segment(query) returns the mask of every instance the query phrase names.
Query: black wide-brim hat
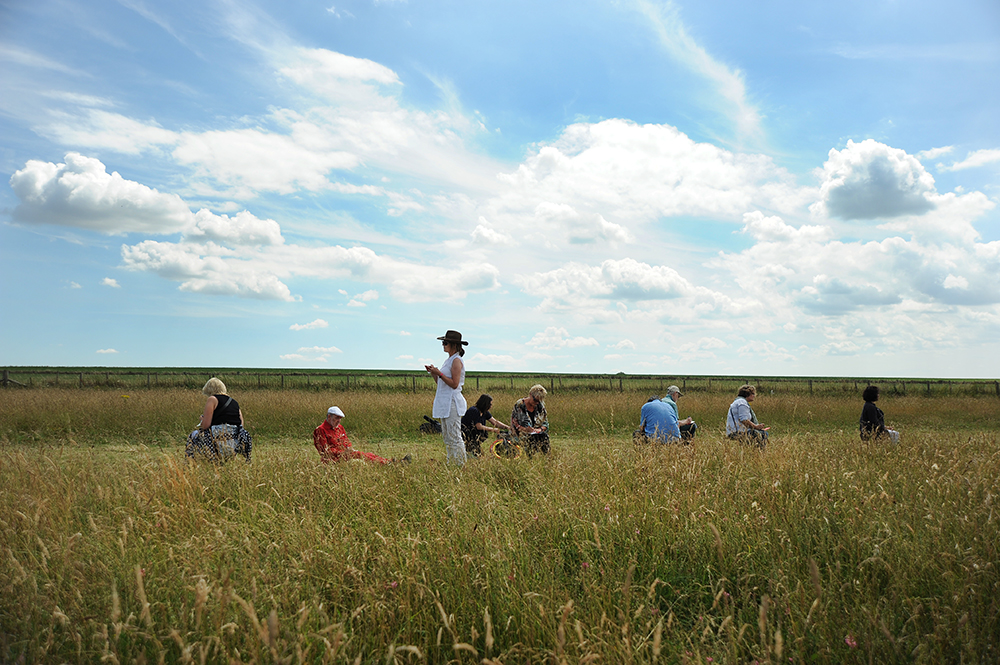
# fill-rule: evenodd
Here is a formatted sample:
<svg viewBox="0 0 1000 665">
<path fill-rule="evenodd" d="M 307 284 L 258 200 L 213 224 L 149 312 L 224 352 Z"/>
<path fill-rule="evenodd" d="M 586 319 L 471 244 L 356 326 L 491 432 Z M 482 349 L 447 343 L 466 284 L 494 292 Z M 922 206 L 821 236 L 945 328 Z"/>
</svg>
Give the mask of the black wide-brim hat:
<svg viewBox="0 0 1000 665">
<path fill-rule="evenodd" d="M 439 340 L 445 341 L 462 345 L 467 347 L 468 342 L 462 340 L 462 335 L 460 332 L 452 330 L 448 330 L 444 336 L 436 338 Z"/>
</svg>

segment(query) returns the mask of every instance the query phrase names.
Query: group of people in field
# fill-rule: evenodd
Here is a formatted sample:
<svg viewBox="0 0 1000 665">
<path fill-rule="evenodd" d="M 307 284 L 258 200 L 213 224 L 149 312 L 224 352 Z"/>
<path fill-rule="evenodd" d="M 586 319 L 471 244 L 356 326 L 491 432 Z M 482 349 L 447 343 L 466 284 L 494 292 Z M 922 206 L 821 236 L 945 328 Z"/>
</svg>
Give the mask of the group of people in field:
<svg viewBox="0 0 1000 665">
<path fill-rule="evenodd" d="M 544 401 L 548 391 L 538 383 L 529 389 L 527 396 L 517 400 L 513 406 L 509 425 L 492 416 L 493 398 L 487 394 L 481 395 L 473 407 L 469 408 L 462 392 L 466 372 L 463 358 L 467 344 L 459 331 L 449 330 L 439 339 L 448 358 L 440 367 L 428 363 L 424 369 L 437 381 L 432 414 L 440 423 L 447 461 L 460 466 L 465 464 L 469 455 L 480 457 L 482 443 L 491 436 L 505 430 L 524 446 L 529 456 L 550 451 L 549 428 Z M 245 428 L 240 405 L 229 395 L 223 381 L 213 377 L 202 387 L 207 399 L 198 427 L 188 438 L 185 454 L 188 458 L 201 457 L 222 463 L 238 455 L 251 462 L 252 438 Z M 683 394 L 677 385 L 670 385 L 662 399 L 654 394 L 641 408 L 639 429 L 632 434 L 635 443 L 690 443 L 696 435 L 697 425 L 691 417 L 680 419 L 677 401 Z M 399 460 L 353 449 L 342 422 L 346 414 L 339 406 L 328 408 L 325 420 L 313 432 L 313 443 L 324 463 L 360 459 L 379 464 L 410 461 L 409 454 Z M 725 424 L 726 436 L 760 449 L 766 448 L 770 428 L 759 422 L 751 405 L 756 397 L 756 387 L 748 384 L 740 387 L 728 411 Z M 888 440 L 898 444 L 900 433 L 885 426 L 884 414 L 875 404 L 879 397 L 878 386 L 868 386 L 863 393 L 864 405 L 859 422 L 860 435 L 863 441 Z"/>
</svg>

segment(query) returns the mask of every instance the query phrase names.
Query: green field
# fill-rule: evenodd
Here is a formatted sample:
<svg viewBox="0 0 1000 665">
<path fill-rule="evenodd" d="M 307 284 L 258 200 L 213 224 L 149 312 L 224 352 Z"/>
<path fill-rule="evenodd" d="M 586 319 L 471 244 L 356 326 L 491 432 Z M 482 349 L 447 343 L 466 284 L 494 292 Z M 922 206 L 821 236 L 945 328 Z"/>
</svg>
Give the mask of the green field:
<svg viewBox="0 0 1000 665">
<path fill-rule="evenodd" d="M 858 395 L 768 394 L 765 384 L 754 410 L 772 429 L 771 444 L 763 454 L 731 443 L 720 433 L 731 393 L 691 390 L 679 406 L 701 424 L 696 445 L 636 449 L 630 441 L 645 395 L 638 391 L 554 391 L 547 401 L 553 435 L 552 456 L 511 462 L 475 460 L 460 470 L 446 466 L 440 437 L 421 437 L 416 428 L 430 408 L 431 393 L 374 389 L 234 390 L 255 441 L 253 465 L 184 464 L 183 438 L 196 422 L 204 401 L 197 389 L 38 388 L 0 390 L 0 662 L 436 662 L 773 663 L 999 662 L 1000 656 L 997 483 L 1000 471 L 996 396 L 886 396 L 879 404 L 902 434 L 900 446 L 862 445 L 857 436 Z M 410 466 L 320 465 L 309 435 L 334 402 L 349 414 L 344 422 L 357 448 L 388 456 L 414 455 Z M 492 390 L 501 418 L 523 390 Z"/>
</svg>

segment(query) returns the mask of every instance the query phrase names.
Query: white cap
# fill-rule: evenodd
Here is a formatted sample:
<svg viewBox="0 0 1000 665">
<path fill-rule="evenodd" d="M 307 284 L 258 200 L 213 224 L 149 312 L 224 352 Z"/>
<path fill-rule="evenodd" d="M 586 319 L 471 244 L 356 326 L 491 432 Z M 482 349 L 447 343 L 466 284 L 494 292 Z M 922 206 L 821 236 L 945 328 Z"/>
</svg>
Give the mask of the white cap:
<svg viewBox="0 0 1000 665">
<path fill-rule="evenodd" d="M 344 413 L 338 406 L 333 406 L 328 409 L 328 415 L 336 415 L 342 417 L 340 418 L 346 417 Z"/>
</svg>

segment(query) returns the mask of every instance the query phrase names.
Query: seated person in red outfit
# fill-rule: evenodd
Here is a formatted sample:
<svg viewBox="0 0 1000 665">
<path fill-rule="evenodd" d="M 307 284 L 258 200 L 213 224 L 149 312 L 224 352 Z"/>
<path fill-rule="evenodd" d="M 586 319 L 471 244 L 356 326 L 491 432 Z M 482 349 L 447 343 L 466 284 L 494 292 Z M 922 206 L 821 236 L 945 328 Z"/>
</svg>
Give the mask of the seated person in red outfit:
<svg viewBox="0 0 1000 665">
<path fill-rule="evenodd" d="M 314 430 L 314 444 L 324 463 L 342 461 L 348 461 L 352 459 L 364 459 L 381 464 L 387 464 L 391 461 L 371 453 L 363 452 L 353 449 L 341 421 L 345 416 L 344 412 L 337 406 L 333 406 L 328 409 L 326 420 Z"/>
</svg>

